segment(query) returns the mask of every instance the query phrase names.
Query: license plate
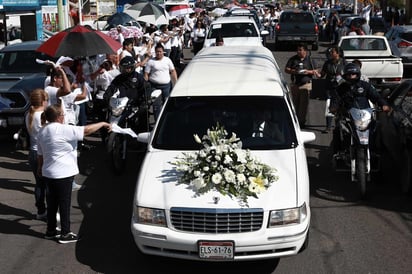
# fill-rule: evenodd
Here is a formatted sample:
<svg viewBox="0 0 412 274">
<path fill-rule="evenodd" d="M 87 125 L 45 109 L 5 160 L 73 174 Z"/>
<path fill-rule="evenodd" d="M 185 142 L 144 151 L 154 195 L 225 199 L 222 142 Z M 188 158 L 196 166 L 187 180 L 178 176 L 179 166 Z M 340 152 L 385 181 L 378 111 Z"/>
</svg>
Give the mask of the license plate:
<svg viewBox="0 0 412 274">
<path fill-rule="evenodd" d="M 199 257 L 202 259 L 227 260 L 232 260 L 234 257 L 234 242 L 232 241 L 199 241 L 198 243 Z"/>
</svg>

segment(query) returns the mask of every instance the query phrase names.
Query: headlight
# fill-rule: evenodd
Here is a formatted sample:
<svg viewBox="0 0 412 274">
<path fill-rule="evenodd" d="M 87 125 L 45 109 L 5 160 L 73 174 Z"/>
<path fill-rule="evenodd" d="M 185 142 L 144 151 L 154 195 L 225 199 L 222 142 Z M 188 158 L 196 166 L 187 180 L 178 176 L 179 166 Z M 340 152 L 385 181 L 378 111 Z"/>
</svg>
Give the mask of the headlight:
<svg viewBox="0 0 412 274">
<path fill-rule="evenodd" d="M 305 202 L 301 207 L 287 209 L 279 210 L 274 210 L 270 212 L 268 227 L 273 227 L 285 225 L 296 224 L 302 223 L 306 218 L 307 216 L 307 210 Z"/>
<path fill-rule="evenodd" d="M 166 226 L 166 222 L 165 211 L 162 209 L 149 208 L 143 207 L 135 206 L 135 209 L 134 216 L 137 222 L 138 223 L 150 225 L 162 226 Z"/>
</svg>

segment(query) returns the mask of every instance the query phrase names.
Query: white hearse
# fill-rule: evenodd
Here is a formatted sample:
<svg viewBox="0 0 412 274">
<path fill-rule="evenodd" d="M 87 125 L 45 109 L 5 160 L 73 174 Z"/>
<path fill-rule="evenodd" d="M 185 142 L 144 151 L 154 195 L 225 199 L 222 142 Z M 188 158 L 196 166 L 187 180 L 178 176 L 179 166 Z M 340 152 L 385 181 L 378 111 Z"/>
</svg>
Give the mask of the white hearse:
<svg viewBox="0 0 412 274">
<path fill-rule="evenodd" d="M 198 53 L 185 69 L 173 89 L 152 132 L 140 133 L 138 139 L 149 144 L 137 181 L 131 224 L 131 230 L 138 248 L 146 254 L 193 260 L 210 260 L 214 261 L 266 259 L 294 255 L 307 247 L 311 213 L 309 203 L 309 178 L 304 144 L 315 140 L 315 134 L 300 130 L 286 83 L 271 52 L 264 47 L 235 47 L 224 46 L 207 48 Z M 216 127 L 224 127 L 228 137 L 222 139 Z"/>
</svg>

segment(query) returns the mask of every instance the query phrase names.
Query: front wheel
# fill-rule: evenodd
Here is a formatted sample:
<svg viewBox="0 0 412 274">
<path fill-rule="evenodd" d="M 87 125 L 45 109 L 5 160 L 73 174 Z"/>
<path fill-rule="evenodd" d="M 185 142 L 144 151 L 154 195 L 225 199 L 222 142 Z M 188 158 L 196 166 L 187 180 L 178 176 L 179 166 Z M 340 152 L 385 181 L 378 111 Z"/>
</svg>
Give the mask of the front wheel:
<svg viewBox="0 0 412 274">
<path fill-rule="evenodd" d="M 125 168 L 126 164 L 126 139 L 125 135 L 121 134 L 111 133 L 109 136 L 107 144 L 108 148 L 108 152 L 111 158 L 112 165 L 115 173 L 117 174 L 121 174 Z"/>
<path fill-rule="evenodd" d="M 367 149 L 362 147 L 360 147 L 356 149 L 356 175 L 358 187 L 362 200 L 366 195 L 366 187 L 368 174 L 367 173 Z"/>
</svg>

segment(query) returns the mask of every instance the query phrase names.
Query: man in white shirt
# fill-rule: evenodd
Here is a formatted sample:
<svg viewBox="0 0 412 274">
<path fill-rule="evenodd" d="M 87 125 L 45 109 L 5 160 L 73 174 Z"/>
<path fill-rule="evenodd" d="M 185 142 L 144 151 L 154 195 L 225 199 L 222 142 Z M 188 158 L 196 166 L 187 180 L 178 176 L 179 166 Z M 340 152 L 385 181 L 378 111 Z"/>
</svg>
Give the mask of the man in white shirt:
<svg viewBox="0 0 412 274">
<path fill-rule="evenodd" d="M 360 14 L 362 18 L 365 18 L 367 22 L 365 23 L 369 24 L 370 19 L 370 15 L 372 7 L 368 0 L 365 0 L 364 5 L 364 7 L 362 9 L 361 14 Z"/>
</svg>

